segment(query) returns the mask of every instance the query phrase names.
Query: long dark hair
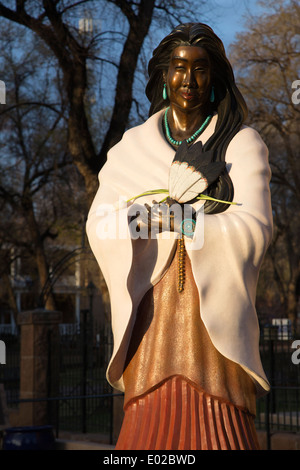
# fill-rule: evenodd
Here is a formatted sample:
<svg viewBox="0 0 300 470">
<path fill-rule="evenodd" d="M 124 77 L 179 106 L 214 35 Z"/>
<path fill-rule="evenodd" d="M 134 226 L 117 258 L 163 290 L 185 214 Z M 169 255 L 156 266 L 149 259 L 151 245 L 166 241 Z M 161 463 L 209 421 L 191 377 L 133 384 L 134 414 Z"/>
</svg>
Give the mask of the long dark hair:
<svg viewBox="0 0 300 470">
<path fill-rule="evenodd" d="M 227 58 L 223 44 L 220 39 L 209 26 L 201 23 L 187 23 L 178 26 L 167 36 L 161 41 L 157 48 L 153 51 L 153 55 L 148 65 L 149 80 L 146 87 L 146 94 L 150 102 L 149 116 L 155 113 L 169 105 L 168 100 L 163 100 L 162 95 L 164 80 L 163 74 L 167 72 L 170 63 L 172 52 L 175 48 L 181 45 L 197 45 L 204 48 L 210 57 L 212 72 L 212 85 L 214 86 L 215 98 L 213 111 L 217 112 L 218 117 L 214 134 L 210 138 L 204 146 L 203 151 L 214 150 L 214 161 L 225 161 L 225 154 L 228 146 L 233 137 L 240 129 L 247 116 L 247 106 L 236 85 L 232 68 Z M 217 181 L 208 188 L 207 192 L 209 196 L 228 201 L 232 201 L 234 192 L 232 181 L 226 169 L 225 169 Z M 225 211 L 229 206 L 223 203 L 206 201 L 204 209 L 205 213 L 217 213 Z"/>
</svg>

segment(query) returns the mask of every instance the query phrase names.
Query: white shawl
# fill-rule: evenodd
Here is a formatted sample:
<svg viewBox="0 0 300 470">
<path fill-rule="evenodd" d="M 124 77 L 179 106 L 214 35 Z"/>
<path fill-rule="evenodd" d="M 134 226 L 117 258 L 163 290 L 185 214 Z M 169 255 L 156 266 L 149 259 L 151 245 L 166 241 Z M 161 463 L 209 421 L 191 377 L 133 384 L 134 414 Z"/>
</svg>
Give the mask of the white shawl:
<svg viewBox="0 0 300 470">
<path fill-rule="evenodd" d="M 227 358 L 239 364 L 254 380 L 259 395 L 269 390 L 269 385 L 261 364 L 259 349 L 259 327 L 255 307 L 256 287 L 261 264 L 272 235 L 272 214 L 269 189 L 270 173 L 267 148 L 258 133 L 250 127 L 244 127 L 230 142 L 226 155 L 226 162 L 234 187 L 234 201 L 240 204 L 230 206 L 224 213 L 208 215 L 201 212 L 202 200 L 193 206 L 200 211 L 193 240 L 186 238 L 186 247 L 199 293 L 200 305 L 200 314 L 215 347 Z M 163 110 L 151 117 L 143 124 L 127 131 L 120 142 L 109 151 L 107 161 L 99 174 L 100 186 L 90 210 L 87 223 L 87 233 L 91 247 L 105 278 L 110 295 L 114 349 L 107 371 L 107 379 L 116 388 L 124 390 L 122 375 L 124 364 L 138 305 L 149 288 L 160 280 L 170 263 L 175 245 L 174 235 L 169 233 L 159 234 L 155 239 L 141 240 L 132 240 L 128 228 L 128 209 L 113 210 L 113 206 L 121 197 L 128 199 L 149 190 L 168 189 L 169 170 L 174 157 L 174 151 L 164 138 L 161 125 Z M 209 125 L 198 139 L 204 144 L 214 131 L 218 116 L 214 116 Z M 160 196 L 147 196 L 136 200 L 139 204 L 163 198 Z"/>
</svg>

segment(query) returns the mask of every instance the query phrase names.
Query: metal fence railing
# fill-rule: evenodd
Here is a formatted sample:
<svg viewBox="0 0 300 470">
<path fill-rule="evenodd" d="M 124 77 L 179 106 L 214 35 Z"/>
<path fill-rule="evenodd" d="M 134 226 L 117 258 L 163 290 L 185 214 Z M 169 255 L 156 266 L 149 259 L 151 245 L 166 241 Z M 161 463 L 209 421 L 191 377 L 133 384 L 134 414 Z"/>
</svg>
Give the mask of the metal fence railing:
<svg viewBox="0 0 300 470">
<path fill-rule="evenodd" d="M 31 399 L 23 399 L 13 400 L 11 404 L 27 404 L 46 402 L 51 410 L 49 414 L 47 423 L 53 426 L 54 432 L 57 439 L 60 435 L 61 431 L 70 431 L 76 433 L 88 433 L 97 434 L 99 438 L 101 437 L 103 443 L 114 444 L 113 437 L 113 398 L 124 395 L 121 393 L 111 393 L 109 394 L 77 396 L 67 396 L 51 397 Z"/>
<path fill-rule="evenodd" d="M 51 335 L 48 340 L 48 357 L 51 362 L 51 377 L 48 376 L 48 397 L 30 401 L 48 401 L 48 424 L 52 424 L 58 432 L 63 431 L 86 433 L 100 433 L 106 443 L 110 438 L 112 431 L 113 390 L 106 380 L 105 371 L 112 349 L 112 339 L 110 330 L 101 325 L 91 321 L 88 311 L 83 311 L 81 324 L 64 325 L 60 330 L 59 348 L 52 348 Z M 2 335 L 7 348 L 7 363 L 0 366 L 0 383 L 4 383 L 7 405 L 12 408 L 16 408 L 24 400 L 20 400 L 20 335 Z M 54 378 L 55 386 L 51 383 Z"/>
<path fill-rule="evenodd" d="M 12 408 L 17 406 L 16 402 L 19 398 L 20 386 L 20 338 L 17 334 L 13 334 L 9 331 L 4 331 L 6 332 L 2 333 L 0 339 L 4 341 L 6 346 L 6 364 L 0 365 L 0 381 L 4 386 L 7 402 L 11 403 Z"/>
<path fill-rule="evenodd" d="M 258 399 L 257 406 L 256 427 L 267 431 L 267 438 L 269 447 L 271 435 L 277 432 L 300 432 L 300 364 L 294 360 L 295 354 L 295 339 L 289 331 L 284 331 L 278 324 L 268 326 L 261 329 L 260 350 L 263 366 L 270 383 L 271 389 L 269 393 L 264 397 Z"/>
<path fill-rule="evenodd" d="M 59 352 L 56 358 L 59 381 L 59 387 L 56 394 L 48 397 L 51 410 L 51 421 L 57 432 L 64 431 L 96 433 L 103 434 L 105 439 L 112 435 L 112 399 L 114 392 L 107 382 L 105 376 L 105 370 L 112 351 L 112 343 L 111 332 L 102 326 L 90 322 L 87 314 L 83 314 L 83 322 L 75 327 L 65 325 L 61 330 Z M 294 432 L 300 432 L 300 364 L 292 360 L 295 355 L 295 339 L 289 334 L 281 334 L 279 325 L 261 328 L 260 350 L 263 366 L 271 385 L 271 392 L 257 400 L 256 428 L 267 432 L 268 442 L 273 433 L 281 431 Z M 6 335 L 5 340 L 7 347 L 7 363 L 0 366 L 0 383 L 4 384 L 8 406 L 15 407 L 19 404 L 20 347 L 19 337 L 15 335 Z"/>
</svg>

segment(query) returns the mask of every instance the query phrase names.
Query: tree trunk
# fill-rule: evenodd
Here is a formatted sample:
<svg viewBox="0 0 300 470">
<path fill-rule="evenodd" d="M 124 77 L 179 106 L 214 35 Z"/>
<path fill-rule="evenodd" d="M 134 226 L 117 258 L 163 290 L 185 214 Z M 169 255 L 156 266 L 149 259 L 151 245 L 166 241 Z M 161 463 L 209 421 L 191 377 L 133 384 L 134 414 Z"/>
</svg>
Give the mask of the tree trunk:
<svg viewBox="0 0 300 470">
<path fill-rule="evenodd" d="M 22 203 L 24 211 L 24 216 L 27 222 L 28 229 L 31 237 L 32 243 L 35 248 L 35 258 L 38 271 L 41 290 L 42 293 L 44 286 L 45 286 L 49 276 L 49 268 L 45 252 L 44 243 L 42 239 L 38 224 L 35 215 L 32 200 L 30 196 L 26 195 L 23 199 Z M 56 305 L 54 296 L 52 286 L 50 286 L 48 296 L 43 299 L 44 307 L 48 310 L 56 310 Z"/>
<path fill-rule="evenodd" d="M 295 333 L 297 329 L 297 298 L 296 294 L 295 283 L 291 282 L 288 288 L 288 290 L 286 300 L 287 312 L 287 316 L 291 321 L 292 327 L 292 331 Z"/>
<path fill-rule="evenodd" d="M 18 309 L 16 300 L 12 286 L 9 274 L 5 272 L 1 274 L 1 275 L 5 290 L 8 296 L 8 300 L 9 306 L 12 312 L 15 324 L 16 325 L 18 325 L 17 317 L 18 313 Z"/>
<path fill-rule="evenodd" d="M 128 14 L 126 7 L 123 11 L 127 16 L 130 25 L 130 29 L 123 50 L 119 66 L 116 89 L 114 107 L 109 129 L 104 140 L 99 156 L 99 160 L 101 167 L 105 162 L 108 150 L 120 140 L 127 126 L 132 102 L 132 91 L 134 79 L 134 74 L 141 49 L 145 38 L 148 33 L 152 18 L 155 0 L 142 0 L 140 5 L 138 15 Z"/>
</svg>

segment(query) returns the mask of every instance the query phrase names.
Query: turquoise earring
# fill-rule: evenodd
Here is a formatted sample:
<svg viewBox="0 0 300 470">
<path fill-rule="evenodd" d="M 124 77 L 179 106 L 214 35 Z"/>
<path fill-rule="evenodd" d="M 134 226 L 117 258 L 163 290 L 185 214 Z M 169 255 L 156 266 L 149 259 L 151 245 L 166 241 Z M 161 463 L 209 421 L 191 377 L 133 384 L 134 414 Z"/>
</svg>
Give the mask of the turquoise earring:
<svg viewBox="0 0 300 470">
<path fill-rule="evenodd" d="M 163 91 L 163 99 L 166 100 L 167 98 L 167 97 L 166 82 L 165 84 L 164 82 Z"/>
<path fill-rule="evenodd" d="M 212 103 L 215 101 L 214 86 L 212 86 L 210 100 L 211 104 Z"/>
</svg>

